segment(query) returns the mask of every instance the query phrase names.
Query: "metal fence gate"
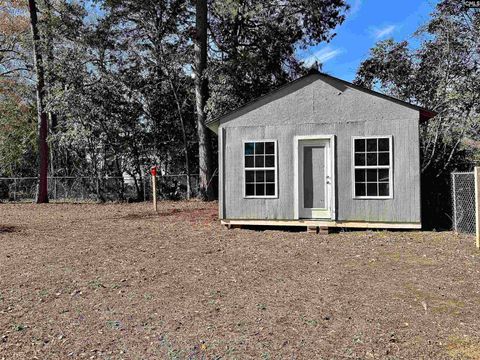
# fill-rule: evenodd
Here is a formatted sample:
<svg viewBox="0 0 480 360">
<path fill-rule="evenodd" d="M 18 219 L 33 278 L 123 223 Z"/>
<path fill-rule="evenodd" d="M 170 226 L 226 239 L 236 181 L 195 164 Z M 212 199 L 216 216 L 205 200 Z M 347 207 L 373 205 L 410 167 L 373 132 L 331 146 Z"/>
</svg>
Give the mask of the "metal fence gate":
<svg viewBox="0 0 480 360">
<path fill-rule="evenodd" d="M 457 232 L 475 234 L 476 230 L 476 211 L 475 188 L 475 176 L 474 172 L 456 172 L 451 174 L 452 178 L 452 188 L 453 210 L 453 220 L 454 230 Z"/>
</svg>

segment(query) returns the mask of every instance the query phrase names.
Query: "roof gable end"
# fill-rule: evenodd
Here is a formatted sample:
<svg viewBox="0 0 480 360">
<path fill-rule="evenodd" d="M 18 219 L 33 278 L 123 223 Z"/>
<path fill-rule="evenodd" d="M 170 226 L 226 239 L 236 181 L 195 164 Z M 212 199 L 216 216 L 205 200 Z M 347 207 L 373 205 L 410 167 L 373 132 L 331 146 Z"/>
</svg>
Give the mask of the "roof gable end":
<svg viewBox="0 0 480 360">
<path fill-rule="evenodd" d="M 305 87 L 310 85 L 317 81 L 321 81 L 333 87 L 339 91 L 339 95 L 348 90 L 360 91 L 369 95 L 377 97 L 391 102 L 420 112 L 420 120 L 427 120 L 436 115 L 436 113 L 418 106 L 372 90 L 358 86 L 346 81 L 323 73 L 315 72 L 310 73 L 280 87 L 229 112 L 223 115 L 206 122 L 208 127 L 215 131 L 221 123 L 227 122 L 257 109 L 261 107 L 295 92 L 299 91 Z"/>
</svg>

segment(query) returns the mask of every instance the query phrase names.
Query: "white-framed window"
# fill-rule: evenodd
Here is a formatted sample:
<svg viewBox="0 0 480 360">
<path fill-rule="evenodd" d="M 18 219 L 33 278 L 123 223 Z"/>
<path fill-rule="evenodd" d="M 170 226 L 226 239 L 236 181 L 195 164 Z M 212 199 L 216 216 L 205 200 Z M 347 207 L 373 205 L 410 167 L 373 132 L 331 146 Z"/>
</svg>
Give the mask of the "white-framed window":
<svg viewBox="0 0 480 360">
<path fill-rule="evenodd" d="M 353 197 L 361 199 L 386 199 L 393 198 L 393 151 L 392 136 L 375 136 L 353 137 L 353 142 L 352 146 L 353 154 Z"/>
<path fill-rule="evenodd" d="M 244 175 L 244 198 L 277 198 L 277 140 L 256 140 L 254 141 L 243 141 Z"/>
</svg>

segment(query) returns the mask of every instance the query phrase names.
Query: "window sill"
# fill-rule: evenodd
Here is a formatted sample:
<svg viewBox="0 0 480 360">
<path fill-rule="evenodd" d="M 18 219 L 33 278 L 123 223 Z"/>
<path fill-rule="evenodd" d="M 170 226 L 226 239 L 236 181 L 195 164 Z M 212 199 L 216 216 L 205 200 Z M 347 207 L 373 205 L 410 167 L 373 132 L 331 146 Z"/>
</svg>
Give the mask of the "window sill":
<svg viewBox="0 0 480 360">
<path fill-rule="evenodd" d="M 393 199 L 393 196 L 365 196 L 355 197 L 355 196 L 351 198 L 355 200 L 386 200 Z"/>
<path fill-rule="evenodd" d="M 276 195 L 272 196 L 246 196 L 242 197 L 245 199 L 278 199 L 278 196 Z"/>
</svg>

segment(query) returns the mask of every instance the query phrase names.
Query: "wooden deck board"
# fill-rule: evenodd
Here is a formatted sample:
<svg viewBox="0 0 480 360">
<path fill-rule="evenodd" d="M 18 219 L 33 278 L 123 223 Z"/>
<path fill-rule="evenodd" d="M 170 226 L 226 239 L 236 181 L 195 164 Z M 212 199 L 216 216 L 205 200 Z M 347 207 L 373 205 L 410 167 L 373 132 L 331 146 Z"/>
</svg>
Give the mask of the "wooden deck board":
<svg viewBox="0 0 480 360">
<path fill-rule="evenodd" d="M 374 229 L 421 229 L 421 223 L 397 223 L 375 222 L 340 221 L 306 220 L 308 219 L 292 220 L 263 220 L 241 219 L 227 219 L 225 220 L 221 220 L 221 225 L 238 226 L 282 226 L 286 227 L 290 226 L 311 227 L 336 228 L 351 228 Z"/>
</svg>

